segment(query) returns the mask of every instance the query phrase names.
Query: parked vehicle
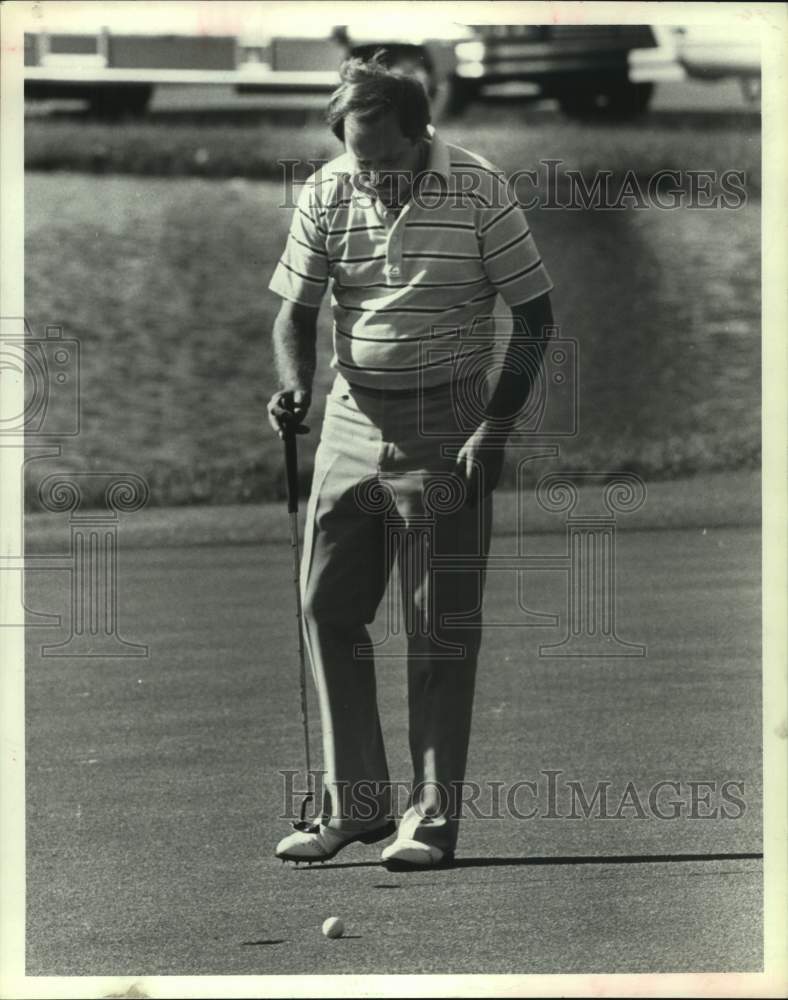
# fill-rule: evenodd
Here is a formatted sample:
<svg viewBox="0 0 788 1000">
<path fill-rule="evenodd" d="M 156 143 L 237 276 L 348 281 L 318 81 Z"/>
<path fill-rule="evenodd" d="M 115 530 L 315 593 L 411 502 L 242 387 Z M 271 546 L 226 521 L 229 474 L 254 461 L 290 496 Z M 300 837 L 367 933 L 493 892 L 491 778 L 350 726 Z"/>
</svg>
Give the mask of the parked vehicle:
<svg viewBox="0 0 788 1000">
<path fill-rule="evenodd" d="M 230 85 L 240 94 L 280 93 L 327 94 L 339 83 L 338 66 L 349 54 L 367 58 L 381 47 L 386 49 L 389 64 L 419 75 L 431 97 L 448 91 L 456 66 L 455 45 L 474 36 L 467 27 L 449 24 L 408 26 L 377 20 L 374 32 L 365 25 L 336 26 L 314 17 L 309 23 L 267 34 L 257 29 L 230 35 L 169 34 L 165 35 L 116 33 L 105 27 L 93 33 L 35 32 L 25 33 L 25 97 L 30 101 L 69 98 L 84 100 L 94 114 L 111 117 L 142 114 L 148 106 L 155 86 L 194 84 Z"/>
<path fill-rule="evenodd" d="M 653 28 L 657 48 L 634 50 L 630 53 L 630 76 L 633 81 L 641 79 L 654 79 L 658 68 L 662 79 L 695 79 L 707 81 L 717 81 L 730 78 L 739 79 L 745 99 L 756 103 L 760 97 L 761 68 L 759 35 L 757 29 L 744 24 L 721 24 L 661 27 Z"/>
<path fill-rule="evenodd" d="M 425 17 L 409 23 L 400 16 L 338 26 L 332 23 L 333 8 L 326 4 L 326 14 L 303 23 L 268 20 L 265 11 L 237 27 L 234 34 L 215 34 L 209 31 L 163 34 L 122 32 L 103 26 L 94 32 L 38 31 L 25 34 L 25 95 L 27 99 L 78 98 L 87 101 L 92 112 L 103 116 L 136 115 L 145 112 L 155 87 L 173 84 L 229 84 L 239 93 L 328 93 L 338 84 L 338 64 L 349 54 L 367 58 L 382 47 L 386 50 L 388 63 L 418 75 L 439 109 L 458 116 L 473 101 L 503 87 L 517 87 L 520 98 L 554 97 L 566 113 L 573 116 L 626 116 L 643 112 L 649 103 L 654 83 L 647 75 L 632 81 L 627 64 L 632 50 L 657 46 L 651 29 L 644 26 L 609 25 L 462 25 Z"/>
<path fill-rule="evenodd" d="M 449 110 L 460 114 L 469 103 L 496 89 L 532 98 L 555 98 L 564 112 L 574 117 L 635 115 L 646 110 L 653 92 L 653 81 L 647 78 L 634 82 L 629 78 L 628 59 L 631 50 L 654 47 L 657 43 L 650 27 L 634 25 L 474 25 L 475 40 L 456 46 L 458 61 Z"/>
<path fill-rule="evenodd" d="M 756 102 L 760 99 L 761 67 L 759 34 L 757 30 L 744 24 L 733 27 L 728 25 L 679 27 L 675 29 L 678 60 L 690 78 L 713 81 L 729 78 L 737 78 L 747 101 Z"/>
<path fill-rule="evenodd" d="M 143 114 L 149 104 L 155 85 L 171 83 L 235 83 L 237 76 L 237 39 L 230 36 L 201 36 L 114 34 L 105 28 L 94 33 L 24 33 L 25 100 L 76 99 L 86 101 L 91 112 L 103 117 Z"/>
<path fill-rule="evenodd" d="M 311 74 L 326 70 L 346 54 L 367 58 L 380 48 L 386 48 L 389 63 L 419 74 L 429 92 L 443 110 L 458 116 L 474 101 L 498 89 L 519 85 L 519 98 L 555 97 L 564 111 L 573 116 L 611 115 L 626 116 L 646 110 L 653 91 L 652 80 L 630 81 L 627 60 L 632 50 L 657 44 L 649 26 L 605 25 L 463 25 L 420 21 L 409 24 L 399 17 L 354 24 L 334 28 L 331 33 L 333 48 L 324 47 L 317 36 L 312 42 L 273 36 L 262 48 L 245 47 L 246 65 L 250 72 L 256 59 L 261 68 L 255 81 L 241 88 L 248 93 L 273 87 L 285 68 L 291 69 L 296 52 L 303 86 Z"/>
<path fill-rule="evenodd" d="M 368 21 L 343 25 L 311 24 L 309 36 L 300 27 L 297 35 L 273 34 L 254 43 L 249 37 L 241 41 L 241 65 L 247 80 L 236 89 L 243 93 L 262 93 L 280 89 L 288 73 L 298 74 L 298 88 L 316 92 L 333 89 L 338 83 L 338 66 L 343 59 L 354 55 L 366 60 L 381 49 L 385 50 L 387 64 L 411 73 L 421 79 L 429 95 L 434 99 L 450 90 L 457 68 L 457 48 L 475 36 L 466 26 L 434 19 L 409 24 L 401 17 L 376 17 L 373 24 Z"/>
</svg>

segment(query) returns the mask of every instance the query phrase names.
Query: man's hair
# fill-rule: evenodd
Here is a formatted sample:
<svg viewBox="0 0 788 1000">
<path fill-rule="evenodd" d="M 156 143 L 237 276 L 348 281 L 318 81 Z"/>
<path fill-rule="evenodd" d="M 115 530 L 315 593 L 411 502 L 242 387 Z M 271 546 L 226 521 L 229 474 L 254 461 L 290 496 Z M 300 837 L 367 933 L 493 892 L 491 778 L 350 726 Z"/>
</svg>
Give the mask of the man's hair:
<svg viewBox="0 0 788 1000">
<path fill-rule="evenodd" d="M 340 68 L 341 83 L 330 98 L 326 116 L 328 125 L 339 140 L 344 142 L 344 123 L 347 115 L 352 114 L 363 120 L 376 120 L 391 112 L 395 114 L 401 131 L 406 137 L 414 141 L 423 137 L 430 122 L 429 102 L 422 83 L 415 77 L 386 66 L 386 50 L 378 50 L 369 61 L 355 57 L 344 61 Z"/>
</svg>

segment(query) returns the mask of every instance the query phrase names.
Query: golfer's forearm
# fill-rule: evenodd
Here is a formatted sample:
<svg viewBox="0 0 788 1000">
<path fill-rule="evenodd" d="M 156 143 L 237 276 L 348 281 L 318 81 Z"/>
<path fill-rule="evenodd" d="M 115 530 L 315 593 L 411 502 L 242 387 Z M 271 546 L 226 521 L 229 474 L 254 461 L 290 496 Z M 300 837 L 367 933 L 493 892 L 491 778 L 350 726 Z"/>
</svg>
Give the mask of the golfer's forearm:
<svg viewBox="0 0 788 1000">
<path fill-rule="evenodd" d="M 282 308 L 275 321 L 273 329 L 273 341 L 275 365 L 280 387 L 286 390 L 311 392 L 316 365 L 316 323 L 317 311 L 301 309 L 290 304 Z"/>
<path fill-rule="evenodd" d="M 486 408 L 487 415 L 496 421 L 496 430 L 510 430 L 529 395 L 541 364 L 545 346 L 543 327 L 553 325 L 553 316 L 549 297 L 544 295 L 535 300 L 513 307 L 513 334 L 505 357 L 501 376 Z"/>
</svg>

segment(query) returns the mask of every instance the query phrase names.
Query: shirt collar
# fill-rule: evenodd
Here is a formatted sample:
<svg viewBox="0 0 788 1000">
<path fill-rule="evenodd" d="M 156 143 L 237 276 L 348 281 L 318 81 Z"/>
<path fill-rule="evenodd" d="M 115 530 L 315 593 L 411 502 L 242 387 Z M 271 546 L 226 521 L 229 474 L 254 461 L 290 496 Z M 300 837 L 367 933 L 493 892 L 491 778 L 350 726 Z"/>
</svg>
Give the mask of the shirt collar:
<svg viewBox="0 0 788 1000">
<path fill-rule="evenodd" d="M 430 140 L 430 152 L 427 167 L 427 171 L 438 175 L 448 182 L 450 178 L 450 157 L 448 147 L 440 138 L 432 125 L 428 125 L 427 129 Z"/>
</svg>

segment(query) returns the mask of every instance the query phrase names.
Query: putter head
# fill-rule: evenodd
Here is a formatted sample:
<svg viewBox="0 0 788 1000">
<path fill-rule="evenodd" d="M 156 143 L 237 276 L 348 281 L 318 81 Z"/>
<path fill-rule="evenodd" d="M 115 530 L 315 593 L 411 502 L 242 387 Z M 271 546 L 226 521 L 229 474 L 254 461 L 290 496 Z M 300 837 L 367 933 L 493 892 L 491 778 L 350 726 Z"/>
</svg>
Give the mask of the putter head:
<svg viewBox="0 0 788 1000">
<path fill-rule="evenodd" d="M 311 821 L 306 818 L 307 806 L 313 799 L 313 793 L 308 793 L 302 801 L 300 809 L 300 819 L 292 823 L 293 828 L 298 831 L 309 832 L 315 826 L 315 822 Z"/>
</svg>

